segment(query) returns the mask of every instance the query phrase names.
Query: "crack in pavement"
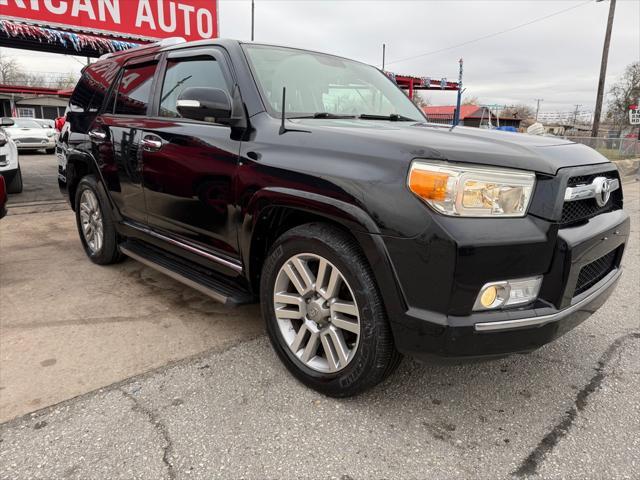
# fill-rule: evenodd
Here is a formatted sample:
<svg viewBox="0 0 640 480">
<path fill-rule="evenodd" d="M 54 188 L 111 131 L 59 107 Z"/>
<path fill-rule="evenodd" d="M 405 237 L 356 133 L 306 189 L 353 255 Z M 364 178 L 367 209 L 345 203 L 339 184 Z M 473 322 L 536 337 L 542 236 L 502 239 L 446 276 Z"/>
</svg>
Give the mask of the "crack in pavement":
<svg viewBox="0 0 640 480">
<path fill-rule="evenodd" d="M 527 477 L 536 474 L 539 467 L 549 453 L 554 449 L 561 439 L 567 435 L 572 425 L 580 412 L 586 408 L 588 397 L 599 389 L 606 376 L 605 369 L 624 344 L 628 341 L 634 339 L 640 339 L 640 332 L 632 332 L 617 338 L 614 342 L 613 341 L 601 356 L 595 368 L 595 373 L 588 383 L 577 393 L 574 402 L 574 406 L 567 410 L 563 419 L 553 427 L 551 431 L 545 435 L 539 443 L 521 464 L 519 468 L 511 474 L 518 477 Z"/>
<path fill-rule="evenodd" d="M 174 468 L 170 460 L 170 458 L 173 452 L 173 445 L 167 427 L 160 419 L 159 415 L 153 410 L 146 407 L 132 394 L 121 388 L 120 390 L 124 396 L 133 402 L 133 409 L 143 414 L 149 421 L 154 428 L 162 437 L 165 443 L 163 447 L 163 455 L 162 460 L 166 467 L 169 479 L 172 480 L 176 478 Z"/>
</svg>

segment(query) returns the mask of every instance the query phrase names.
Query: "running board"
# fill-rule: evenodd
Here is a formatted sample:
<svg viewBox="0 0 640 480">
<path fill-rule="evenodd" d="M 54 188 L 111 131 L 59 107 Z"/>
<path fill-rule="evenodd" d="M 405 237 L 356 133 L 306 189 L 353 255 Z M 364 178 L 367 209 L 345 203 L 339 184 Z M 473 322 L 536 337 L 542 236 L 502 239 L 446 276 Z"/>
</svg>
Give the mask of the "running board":
<svg viewBox="0 0 640 480">
<path fill-rule="evenodd" d="M 226 305 L 240 305 L 254 302 L 254 297 L 247 291 L 235 286 L 221 278 L 210 272 L 204 272 L 202 267 L 196 265 L 186 260 L 179 259 L 173 255 L 167 254 L 158 249 L 133 241 L 128 241 L 119 245 L 120 251 L 127 256 L 172 278 L 177 281 L 197 290 L 215 300 Z"/>
</svg>

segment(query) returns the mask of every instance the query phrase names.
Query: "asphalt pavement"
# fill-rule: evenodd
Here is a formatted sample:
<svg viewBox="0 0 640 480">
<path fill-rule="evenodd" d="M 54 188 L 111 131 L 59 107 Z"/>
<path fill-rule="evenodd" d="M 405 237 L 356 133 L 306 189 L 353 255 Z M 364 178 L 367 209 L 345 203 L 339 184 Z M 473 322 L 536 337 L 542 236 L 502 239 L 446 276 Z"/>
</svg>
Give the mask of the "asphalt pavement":
<svg viewBox="0 0 640 480">
<path fill-rule="evenodd" d="M 623 261 L 625 272 L 617 288 L 603 308 L 575 330 L 535 352 L 486 362 L 455 365 L 422 364 L 406 358 L 394 375 L 378 387 L 358 397 L 344 400 L 329 399 L 300 385 L 279 362 L 263 334 L 257 310 L 243 309 L 239 312 L 214 308 L 207 301 L 131 262 L 106 270 L 82 260 L 67 211 L 10 216 L 0 223 L 2 328 L 0 339 L 11 337 L 0 352 L 0 398 L 19 388 L 22 368 L 29 374 L 24 383 L 36 383 L 51 373 L 63 384 L 73 385 L 73 378 L 87 379 L 87 368 L 104 383 L 103 387 L 0 424 L 0 479 L 108 478 L 181 479 L 335 478 L 340 480 L 379 478 L 479 478 L 638 479 L 640 468 L 640 281 L 639 229 L 640 183 L 626 183 L 626 208 L 632 217 L 632 237 Z M 45 235 L 33 252 L 22 256 L 11 231 L 21 228 Z M 29 371 L 30 363 L 46 361 L 39 349 L 53 348 L 75 366 L 56 373 L 57 364 Z M 56 281 L 35 282 L 36 266 L 54 254 L 70 265 L 52 263 Z M 166 359 L 170 364 L 112 383 L 116 375 L 101 375 L 101 369 L 111 372 L 125 370 L 140 357 L 145 358 L 133 370 L 143 371 Z M 98 312 L 111 312 L 120 297 L 134 310 L 117 320 L 100 323 Z M 179 360 L 179 351 L 200 335 L 208 339 L 197 344 L 202 351 Z M 64 285 L 79 285 L 78 276 L 84 284 L 97 282 L 101 287 L 75 292 Z M 54 283 L 66 294 L 64 308 L 48 283 Z M 15 263 L 5 263 L 5 245 L 18 256 Z M 27 390 L 13 398 L 13 407 L 29 398 Z M 7 320 L 4 313 L 7 299 L 16 318 Z M 97 322 L 82 323 L 82 316 L 93 312 Z M 22 306 L 16 297 L 29 295 L 30 306 Z M 216 344 L 217 330 L 227 339 Z M 147 313 L 146 321 L 136 322 L 135 317 Z M 65 351 L 80 348 L 83 356 Z"/>
</svg>

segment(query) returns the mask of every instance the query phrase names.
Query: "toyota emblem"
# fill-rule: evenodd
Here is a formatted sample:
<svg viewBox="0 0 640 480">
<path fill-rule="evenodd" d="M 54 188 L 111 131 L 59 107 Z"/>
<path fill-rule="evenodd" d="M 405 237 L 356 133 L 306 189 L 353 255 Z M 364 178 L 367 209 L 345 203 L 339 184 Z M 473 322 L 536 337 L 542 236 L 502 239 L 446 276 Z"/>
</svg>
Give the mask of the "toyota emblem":
<svg viewBox="0 0 640 480">
<path fill-rule="evenodd" d="M 595 198 L 597 205 L 601 207 L 605 206 L 608 202 L 610 198 L 611 194 L 611 189 L 612 181 L 604 177 L 596 177 L 592 183 L 595 188 Z"/>
</svg>

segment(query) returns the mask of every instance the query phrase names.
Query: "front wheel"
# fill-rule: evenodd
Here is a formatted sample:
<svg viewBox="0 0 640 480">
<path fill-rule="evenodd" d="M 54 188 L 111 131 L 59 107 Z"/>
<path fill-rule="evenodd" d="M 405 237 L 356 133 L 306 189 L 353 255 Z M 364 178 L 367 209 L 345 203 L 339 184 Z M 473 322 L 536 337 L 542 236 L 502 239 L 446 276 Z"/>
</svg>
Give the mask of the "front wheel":
<svg viewBox="0 0 640 480">
<path fill-rule="evenodd" d="M 347 233 L 326 224 L 307 224 L 293 229 L 281 236 L 272 247 L 264 264 L 261 282 L 261 302 L 269 336 L 274 348 L 287 368 L 306 385 L 330 396 L 341 397 L 356 395 L 377 384 L 389 375 L 397 365 L 401 357 L 395 348 L 389 324 L 371 269 L 356 243 Z"/>
<path fill-rule="evenodd" d="M 75 209 L 77 226 L 81 241 L 87 255 L 94 263 L 103 265 L 115 263 L 121 260 L 122 256 L 118 249 L 117 234 L 108 205 L 108 201 L 103 196 L 94 177 L 90 175 L 83 178 L 78 184 L 75 195 Z"/>
<path fill-rule="evenodd" d="M 23 181 L 20 167 L 19 166 L 10 183 L 7 186 L 7 193 L 12 194 L 17 194 L 22 193 L 23 189 Z"/>
</svg>

